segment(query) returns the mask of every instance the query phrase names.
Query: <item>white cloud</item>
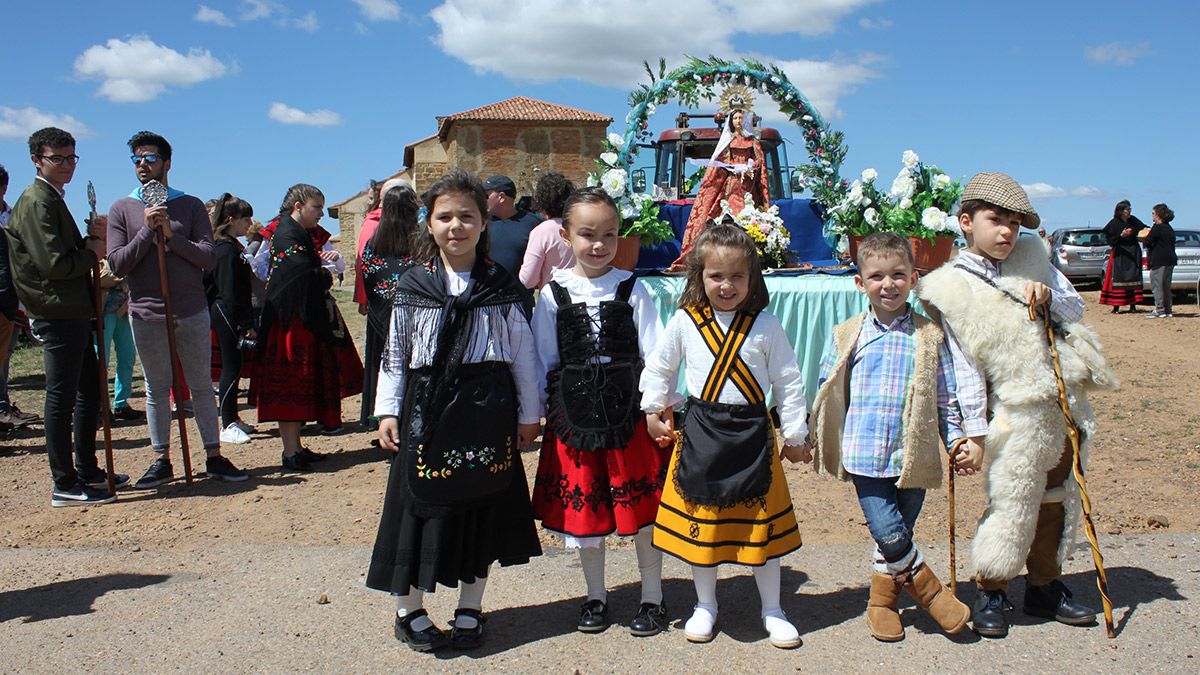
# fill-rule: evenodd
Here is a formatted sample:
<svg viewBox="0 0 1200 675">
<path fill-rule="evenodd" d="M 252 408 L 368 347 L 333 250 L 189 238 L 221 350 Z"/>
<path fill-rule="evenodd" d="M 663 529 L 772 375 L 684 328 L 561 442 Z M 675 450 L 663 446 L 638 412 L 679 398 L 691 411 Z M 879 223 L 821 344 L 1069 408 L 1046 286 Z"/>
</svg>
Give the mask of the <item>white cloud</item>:
<svg viewBox="0 0 1200 675">
<path fill-rule="evenodd" d="M 1076 197 L 1099 198 L 1107 196 L 1107 193 L 1098 187 L 1087 185 L 1081 185 L 1071 189 L 1071 194 Z"/>
<path fill-rule="evenodd" d="M 1117 65 L 1129 65 L 1139 58 L 1150 54 L 1149 46 L 1144 42 L 1133 45 L 1119 42 L 1112 42 L 1102 45 L 1085 47 L 1084 52 L 1086 58 L 1093 62 L 1102 64 L 1111 63 Z"/>
<path fill-rule="evenodd" d="M 892 20 L 885 18 L 872 19 L 867 17 L 864 17 L 859 19 L 858 23 L 861 28 L 868 30 L 883 30 L 891 27 L 894 23 Z"/>
<path fill-rule="evenodd" d="M 91 136 L 92 132 L 84 123 L 69 115 L 62 115 L 41 111 L 33 107 L 16 109 L 5 106 L 0 106 L 0 138 L 9 139 L 26 140 L 33 132 L 46 127 L 56 127 L 66 130 L 78 138 Z"/>
<path fill-rule="evenodd" d="M 322 109 L 306 112 L 279 102 L 273 102 L 270 107 L 268 113 L 269 118 L 280 123 L 313 126 L 335 126 L 341 124 L 342 118 L 340 114 L 326 109 Z"/>
<path fill-rule="evenodd" d="M 518 4 L 500 0 L 446 0 L 429 14 L 440 28 L 433 41 L 445 52 L 467 63 L 480 73 L 498 73 L 514 80 L 540 82 L 569 78 L 628 90 L 645 79 L 642 61 L 656 63 L 663 54 L 721 55 L 731 59 L 746 55 L 733 49 L 734 36 L 791 33 L 813 35 L 835 31 L 838 19 L 876 0 L 769 0 L 753 3 L 730 0 L 693 0 L 684 13 L 675 5 L 628 0 L 569 2 L 565 0 L 529 0 Z M 761 60 L 777 62 L 826 117 L 837 117 L 837 99 L 878 74 L 868 67 L 877 58 L 870 55 L 826 61 L 803 59 L 784 61 L 765 55 Z M 668 67 L 680 64 L 679 58 Z M 536 49 L 530 41 L 536 37 Z"/>
<path fill-rule="evenodd" d="M 94 45 L 83 52 L 74 62 L 75 75 L 79 78 L 101 80 L 97 94 L 115 102 L 142 102 L 155 99 L 170 86 L 184 87 L 224 76 L 232 67 L 215 58 L 209 51 L 193 48 L 185 55 L 165 46 L 158 45 L 146 36 L 134 36 L 128 40 L 110 39 L 103 45 Z"/>
<path fill-rule="evenodd" d="M 399 3 L 394 0 L 352 0 L 360 9 L 364 17 L 370 21 L 394 21 L 401 18 L 402 12 Z"/>
<path fill-rule="evenodd" d="M 308 32 L 313 33 L 317 31 L 319 27 L 319 22 L 315 11 L 311 11 L 301 18 L 292 20 L 291 25 L 295 28 Z"/>
<path fill-rule="evenodd" d="M 221 11 L 204 5 L 200 5 L 196 13 L 193 18 L 196 22 L 209 23 L 224 27 L 232 27 L 236 24 Z"/>
<path fill-rule="evenodd" d="M 252 21 L 267 18 L 280 11 L 285 9 L 282 5 L 271 0 L 243 0 L 241 4 L 241 9 L 239 17 L 242 21 Z"/>
<path fill-rule="evenodd" d="M 1022 188 L 1026 191 L 1031 200 L 1059 198 L 1067 196 L 1067 191 L 1063 188 L 1043 182 L 1037 182 L 1030 184 L 1022 184 Z"/>
</svg>

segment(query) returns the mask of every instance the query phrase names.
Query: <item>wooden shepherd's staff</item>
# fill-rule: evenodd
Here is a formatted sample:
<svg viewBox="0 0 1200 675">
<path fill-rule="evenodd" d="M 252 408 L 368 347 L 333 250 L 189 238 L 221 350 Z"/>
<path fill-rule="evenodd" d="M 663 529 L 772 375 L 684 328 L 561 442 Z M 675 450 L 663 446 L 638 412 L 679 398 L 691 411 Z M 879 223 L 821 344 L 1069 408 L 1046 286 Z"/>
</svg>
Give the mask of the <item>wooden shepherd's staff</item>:
<svg viewBox="0 0 1200 675">
<path fill-rule="evenodd" d="M 956 465 L 954 457 L 956 449 L 951 451 L 948 463 L 948 509 L 949 531 L 949 562 L 950 588 L 952 595 L 956 595 L 957 587 L 956 552 L 956 529 L 955 506 L 955 477 Z"/>
<path fill-rule="evenodd" d="M 181 391 L 179 384 L 179 372 L 180 364 L 176 343 L 174 319 L 171 303 L 165 257 L 165 237 L 161 231 L 156 234 L 157 255 L 160 271 L 160 282 L 164 304 L 169 351 L 171 363 L 172 381 L 171 388 L 175 395 L 175 414 L 178 424 L 186 481 L 190 485 L 193 481 L 189 443 L 185 422 L 185 417 L 182 402 L 179 398 Z M 151 180 L 142 186 L 142 201 L 148 206 L 161 206 L 167 203 L 168 189 L 156 180 Z"/>
<path fill-rule="evenodd" d="M 1036 320 L 1040 317 L 1044 320 L 1058 391 L 1058 401 L 1066 425 L 1067 435 L 1072 447 L 1073 455 L 1073 474 L 1079 488 L 1086 533 L 1091 549 L 1093 560 L 1097 574 L 1097 587 L 1100 593 L 1108 638 L 1115 638 L 1112 603 L 1108 593 L 1106 573 L 1103 567 L 1103 557 L 1099 547 L 1097 534 L 1091 515 L 1091 503 L 1087 491 L 1081 455 L 1081 438 L 1080 431 L 1070 411 L 1068 397 L 1062 372 L 1052 323 L 1048 309 L 1043 305 L 1031 304 L 1029 308 L 1030 320 Z"/>
<path fill-rule="evenodd" d="M 104 301 L 101 286 L 101 275 L 100 256 L 92 268 L 94 316 L 99 386 L 99 393 L 102 420 L 108 491 L 115 494 L 115 472 L 111 433 L 111 412 L 107 382 L 107 351 L 105 347 Z M 90 207 L 90 215 L 89 226 L 97 224 L 96 195 L 92 182 L 88 180 L 87 195 Z"/>
</svg>

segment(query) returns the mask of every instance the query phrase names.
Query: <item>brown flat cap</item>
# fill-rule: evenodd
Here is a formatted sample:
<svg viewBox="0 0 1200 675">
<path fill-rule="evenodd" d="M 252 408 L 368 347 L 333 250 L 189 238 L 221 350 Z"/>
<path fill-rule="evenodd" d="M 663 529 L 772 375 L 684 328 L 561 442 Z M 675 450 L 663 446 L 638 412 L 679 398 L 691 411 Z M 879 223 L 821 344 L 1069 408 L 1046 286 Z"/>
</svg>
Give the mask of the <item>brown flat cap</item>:
<svg viewBox="0 0 1200 675">
<path fill-rule="evenodd" d="M 961 201 L 974 200 L 981 200 L 1007 210 L 1022 214 L 1022 227 L 1036 229 L 1040 223 L 1040 217 L 1032 206 L 1024 189 L 1012 178 L 1006 174 L 998 172 L 981 172 L 972 177 L 964 189 L 961 197 Z"/>
</svg>

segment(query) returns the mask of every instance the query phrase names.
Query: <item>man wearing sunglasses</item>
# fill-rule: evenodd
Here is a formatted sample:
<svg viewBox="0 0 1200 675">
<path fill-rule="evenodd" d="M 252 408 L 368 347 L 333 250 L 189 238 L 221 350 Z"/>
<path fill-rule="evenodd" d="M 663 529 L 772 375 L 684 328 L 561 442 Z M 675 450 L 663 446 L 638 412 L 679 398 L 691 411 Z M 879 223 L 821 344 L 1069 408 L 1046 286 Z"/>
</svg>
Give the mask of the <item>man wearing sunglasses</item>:
<svg viewBox="0 0 1200 675">
<path fill-rule="evenodd" d="M 231 481 L 247 480 L 247 475 L 220 454 L 219 425 L 211 378 L 210 316 L 202 275 L 214 265 L 212 226 L 202 201 L 170 187 L 168 180 L 172 159 L 172 146 L 163 136 L 143 130 L 129 139 L 130 157 L 138 185 L 129 196 L 117 200 L 109 210 L 107 252 L 114 275 L 124 278 L 130 290 L 129 309 L 134 340 L 145 373 L 147 421 L 155 461 L 133 487 L 152 490 L 174 478 L 170 456 L 172 367 L 166 324 L 166 313 L 157 252 L 158 238 L 164 240 L 167 283 L 175 322 L 175 338 L 181 369 L 191 395 L 196 424 L 207 454 L 206 471 L 210 477 Z M 153 180 L 168 188 L 167 203 L 148 207 L 142 200 L 142 187 Z"/>
<path fill-rule="evenodd" d="M 44 414 L 45 442 L 54 484 L 51 499 L 51 506 L 82 506 L 112 502 L 117 498 L 106 489 L 107 477 L 96 458 L 96 418 L 100 406 L 90 277 L 93 268 L 104 251 L 103 228 L 91 225 L 87 239 L 82 236 L 64 201 L 65 185 L 71 181 L 79 158 L 75 153 L 75 140 L 68 132 L 52 127 L 37 131 L 29 138 L 29 148 L 37 176 L 14 205 L 6 231 L 14 286 L 30 318 L 34 334 L 43 342 L 46 391 Z M 130 477 L 121 473 L 113 476 L 116 487 L 127 485 Z"/>
</svg>

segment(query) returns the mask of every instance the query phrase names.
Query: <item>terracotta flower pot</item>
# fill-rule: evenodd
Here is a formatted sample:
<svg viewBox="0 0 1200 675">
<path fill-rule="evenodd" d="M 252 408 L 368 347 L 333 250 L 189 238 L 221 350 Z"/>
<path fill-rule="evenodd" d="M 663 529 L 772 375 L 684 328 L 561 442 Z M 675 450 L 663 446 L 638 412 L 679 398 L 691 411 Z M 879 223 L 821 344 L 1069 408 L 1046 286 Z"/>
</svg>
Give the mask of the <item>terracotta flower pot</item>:
<svg viewBox="0 0 1200 675">
<path fill-rule="evenodd" d="M 640 251 L 640 236 L 631 236 L 618 238 L 617 252 L 610 264 L 616 268 L 629 271 L 633 271 L 636 267 Z"/>
<path fill-rule="evenodd" d="M 938 236 L 932 241 L 915 237 L 908 237 L 915 259 L 915 267 L 918 272 L 925 274 L 937 268 L 947 261 L 952 256 L 954 238 L 947 236 Z M 851 262 L 857 262 L 858 248 L 864 236 L 850 235 L 848 239 Z"/>
</svg>

